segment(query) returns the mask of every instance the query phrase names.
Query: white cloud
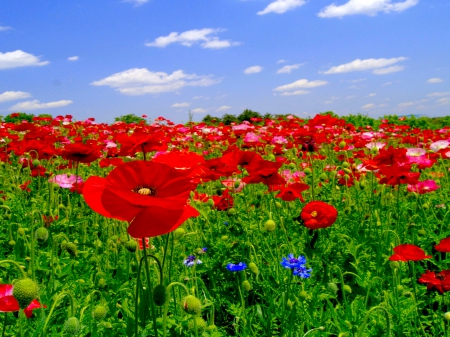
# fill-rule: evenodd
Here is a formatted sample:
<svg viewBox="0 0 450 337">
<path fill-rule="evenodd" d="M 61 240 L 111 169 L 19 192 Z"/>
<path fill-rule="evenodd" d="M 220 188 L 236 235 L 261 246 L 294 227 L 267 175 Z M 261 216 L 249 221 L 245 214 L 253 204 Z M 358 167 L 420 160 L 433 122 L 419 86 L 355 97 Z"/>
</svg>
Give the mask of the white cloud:
<svg viewBox="0 0 450 337">
<path fill-rule="evenodd" d="M 280 86 L 272 90 L 279 91 L 287 91 L 294 90 L 302 88 L 311 88 L 320 86 L 328 84 L 328 82 L 319 80 L 311 81 L 306 80 L 308 79 L 301 79 L 286 85 Z"/>
<path fill-rule="evenodd" d="M 232 108 L 233 107 L 228 106 L 224 106 L 226 105 L 222 106 L 215 110 L 217 112 L 227 111 L 228 110 Z"/>
<path fill-rule="evenodd" d="M 277 61 L 277 64 L 284 63 L 287 61 L 283 59 L 281 59 Z"/>
<path fill-rule="evenodd" d="M 197 108 L 190 111 L 193 113 L 205 113 L 209 110 L 201 108 Z"/>
<path fill-rule="evenodd" d="M 428 97 L 439 97 L 446 96 L 450 95 L 450 92 L 434 92 L 436 93 L 432 93 L 425 95 Z"/>
<path fill-rule="evenodd" d="M 26 53 L 21 50 L 15 50 L 17 51 L 2 53 L 0 51 L 0 69 L 4 69 L 21 67 L 28 66 L 41 66 L 46 65 L 50 63 L 49 61 L 40 61 L 39 57 L 37 57 L 31 54 Z"/>
<path fill-rule="evenodd" d="M 0 95 L 0 102 L 4 102 L 14 100 L 22 99 L 27 98 L 32 96 L 29 93 L 20 91 L 7 91 L 1 94 Z"/>
<path fill-rule="evenodd" d="M 77 61 L 79 58 L 79 56 L 71 56 L 73 57 L 68 57 L 68 60 L 71 61 Z"/>
<path fill-rule="evenodd" d="M 443 82 L 443 80 L 439 78 L 431 78 L 427 80 L 427 83 L 439 83 Z"/>
<path fill-rule="evenodd" d="M 27 101 L 18 103 L 8 109 L 10 110 L 17 111 L 15 110 L 22 111 L 36 110 L 40 109 L 55 108 L 66 106 L 73 103 L 73 101 L 69 100 L 62 100 L 53 102 L 43 103 L 42 103 L 38 100 L 35 100 L 31 101 Z"/>
<path fill-rule="evenodd" d="M 225 31 L 222 29 L 202 28 L 204 29 L 196 29 L 187 31 L 180 33 L 176 32 L 172 32 L 167 36 L 162 36 L 157 38 L 152 42 L 145 43 L 146 46 L 163 48 L 170 44 L 174 43 L 178 43 L 184 46 L 188 46 L 189 47 L 199 42 L 202 48 L 217 49 L 226 48 L 232 46 L 239 45 L 239 42 L 233 42 L 229 40 L 220 40 L 216 35 L 220 32 Z"/>
<path fill-rule="evenodd" d="M 185 102 L 181 103 L 174 103 L 171 107 L 173 108 L 186 107 L 190 106 L 191 103 Z"/>
<path fill-rule="evenodd" d="M 290 72 L 294 69 L 298 69 L 302 64 L 296 64 L 292 65 L 288 65 L 284 66 L 278 70 L 277 69 L 277 74 L 284 73 L 292 73 Z"/>
<path fill-rule="evenodd" d="M 262 15 L 267 14 L 273 12 L 279 14 L 285 13 L 285 12 L 301 6 L 305 4 L 307 2 L 303 0 L 276 0 L 268 5 L 264 10 L 257 12 L 258 15 Z"/>
<path fill-rule="evenodd" d="M 380 106 L 378 107 L 383 107 L 381 108 L 386 107 L 389 105 L 384 103 L 383 103 L 378 105 Z"/>
<path fill-rule="evenodd" d="M 0 32 L 4 31 L 8 31 L 8 30 L 12 29 L 12 27 L 6 26 L 0 26 Z"/>
<path fill-rule="evenodd" d="M 383 86 L 387 86 L 392 84 L 392 82 L 387 82 L 382 85 Z"/>
<path fill-rule="evenodd" d="M 404 0 L 406 1 L 392 3 L 392 0 L 349 0 L 346 4 L 340 5 L 332 4 L 324 8 L 318 15 L 319 17 L 324 18 L 342 17 L 348 15 L 356 15 L 360 14 L 363 15 L 374 16 L 381 12 L 387 13 L 394 12 L 401 12 L 418 4 L 419 0 Z"/>
<path fill-rule="evenodd" d="M 288 92 L 284 92 L 279 95 L 282 96 L 289 96 L 300 95 L 304 95 L 309 93 L 309 91 L 305 90 L 296 90 L 298 91 Z"/>
<path fill-rule="evenodd" d="M 361 108 L 364 109 L 371 109 L 376 107 L 375 104 L 371 103 L 365 105 Z"/>
<path fill-rule="evenodd" d="M 376 96 L 376 93 L 370 93 L 370 94 L 365 97 L 372 97 Z"/>
<path fill-rule="evenodd" d="M 150 0 L 123 0 L 123 2 L 127 2 L 134 3 L 135 6 L 139 6 L 144 4 L 148 2 Z"/>
<path fill-rule="evenodd" d="M 402 108 L 415 105 L 417 103 L 413 102 L 402 102 L 404 103 L 400 103 L 399 102 L 398 107 Z"/>
<path fill-rule="evenodd" d="M 383 75 L 404 70 L 404 66 L 395 65 L 390 67 L 376 69 L 371 72 L 374 74 L 379 75 Z"/>
<path fill-rule="evenodd" d="M 437 100 L 436 103 L 438 103 L 438 105 L 445 105 L 450 104 L 450 98 L 446 97 L 444 97 L 442 98 Z"/>
<path fill-rule="evenodd" d="M 351 96 L 347 96 L 346 99 L 351 99 L 357 97 L 354 95 L 349 95 Z"/>
<path fill-rule="evenodd" d="M 193 74 L 186 74 L 181 70 L 174 71 L 171 75 L 164 72 L 154 72 L 150 71 L 146 68 L 134 68 L 121 72 L 117 73 L 103 79 L 91 83 L 91 85 L 100 86 L 108 86 L 115 89 L 121 93 L 127 95 L 136 95 L 151 94 L 175 91 L 186 86 L 208 86 L 219 83 L 222 79 L 213 79 L 212 75 L 200 76 Z"/>
<path fill-rule="evenodd" d="M 261 72 L 263 68 L 260 66 L 253 66 L 246 68 L 244 71 L 245 74 L 252 74 Z"/>
<path fill-rule="evenodd" d="M 357 59 L 351 62 L 337 66 L 333 66 L 328 70 L 321 73 L 328 74 L 345 73 L 357 71 L 362 71 L 376 69 L 385 67 L 407 59 L 406 57 L 400 57 L 396 58 L 385 59 L 387 58 L 374 59 L 374 58 L 362 60 L 361 59 Z"/>
</svg>

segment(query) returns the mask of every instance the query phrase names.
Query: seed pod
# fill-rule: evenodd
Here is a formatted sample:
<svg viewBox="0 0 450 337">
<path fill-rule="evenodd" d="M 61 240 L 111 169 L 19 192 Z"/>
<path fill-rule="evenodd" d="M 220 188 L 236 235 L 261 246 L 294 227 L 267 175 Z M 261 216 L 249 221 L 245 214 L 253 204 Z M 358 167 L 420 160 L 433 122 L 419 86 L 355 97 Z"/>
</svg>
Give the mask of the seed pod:
<svg viewBox="0 0 450 337">
<path fill-rule="evenodd" d="M 158 306 L 163 306 L 165 303 L 167 299 L 166 287 L 162 284 L 159 284 L 154 287 L 153 292 L 152 294 L 154 303 Z"/>
<path fill-rule="evenodd" d="M 173 233 L 174 240 L 178 240 L 182 238 L 185 234 L 186 232 L 184 228 L 179 227 L 179 229 L 178 227 L 175 231 L 171 232 Z"/>
<path fill-rule="evenodd" d="M 257 265 L 253 262 L 250 262 L 248 265 L 248 266 L 250 270 L 253 274 L 258 275 L 260 272 Z"/>
<path fill-rule="evenodd" d="M 137 244 L 135 240 L 131 240 L 127 241 L 124 245 L 124 246 L 129 252 L 133 253 L 135 252 L 137 248 Z"/>
<path fill-rule="evenodd" d="M 199 299 L 192 295 L 188 295 L 182 300 L 182 304 L 181 306 L 183 310 L 187 313 L 191 315 L 199 315 L 201 312 L 201 303 Z"/>
<path fill-rule="evenodd" d="M 337 287 L 336 283 L 330 282 L 327 286 L 328 290 L 335 294 L 337 294 L 338 290 L 338 285 Z"/>
<path fill-rule="evenodd" d="M 44 227 L 39 227 L 35 232 L 35 237 L 38 242 L 42 243 L 48 240 L 49 234 L 48 230 Z"/>
<path fill-rule="evenodd" d="M 19 308 L 23 309 L 27 308 L 33 300 L 37 298 L 38 294 L 38 287 L 36 283 L 32 279 L 28 278 L 24 278 L 14 283 L 12 296 L 16 299 L 19 304 Z"/>
<path fill-rule="evenodd" d="M 64 327 L 64 333 L 70 336 L 78 336 L 78 333 L 79 335 L 81 329 L 81 325 L 77 317 L 71 317 L 65 322 Z"/>
<path fill-rule="evenodd" d="M 243 288 L 248 292 L 252 289 L 252 286 L 249 281 L 245 280 L 242 283 Z"/>
<path fill-rule="evenodd" d="M 264 223 L 264 229 L 269 232 L 273 232 L 276 228 L 276 225 L 274 221 L 270 219 L 268 220 Z"/>
<path fill-rule="evenodd" d="M 101 305 L 97 305 L 94 309 L 92 313 L 92 317 L 97 321 L 103 320 L 106 316 L 107 312 L 107 308 L 105 306 Z"/>
</svg>

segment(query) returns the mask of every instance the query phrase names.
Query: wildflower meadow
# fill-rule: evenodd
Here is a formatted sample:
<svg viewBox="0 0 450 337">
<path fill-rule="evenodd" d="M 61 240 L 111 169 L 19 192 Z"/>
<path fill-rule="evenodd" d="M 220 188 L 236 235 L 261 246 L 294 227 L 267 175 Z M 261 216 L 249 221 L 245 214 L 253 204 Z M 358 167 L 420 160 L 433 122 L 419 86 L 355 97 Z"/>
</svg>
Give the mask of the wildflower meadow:
<svg viewBox="0 0 450 337">
<path fill-rule="evenodd" d="M 253 117 L 243 121 L 176 124 L 161 117 L 149 123 L 145 118 L 135 123 L 97 124 L 94 118 L 75 122 L 71 116 L 39 117 L 21 121 L 19 113 L 0 123 L 0 251 L 0 336 L 157 336 L 214 336 L 308 337 L 321 336 L 450 336 L 450 259 L 450 210 L 449 197 L 450 125 L 434 129 L 407 125 L 396 118 L 383 119 L 374 127 L 367 125 L 357 126 L 338 116 L 324 113 L 305 120 L 292 115 L 268 118 Z"/>
</svg>

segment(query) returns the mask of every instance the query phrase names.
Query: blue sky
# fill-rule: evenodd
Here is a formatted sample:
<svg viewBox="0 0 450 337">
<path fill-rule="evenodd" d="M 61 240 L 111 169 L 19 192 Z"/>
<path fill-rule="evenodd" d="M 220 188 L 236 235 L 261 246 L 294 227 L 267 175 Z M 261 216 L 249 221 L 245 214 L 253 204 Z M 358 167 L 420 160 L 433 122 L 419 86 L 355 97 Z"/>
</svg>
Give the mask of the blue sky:
<svg viewBox="0 0 450 337">
<path fill-rule="evenodd" d="M 95 117 L 98 122 L 113 122 L 115 117 L 131 113 L 152 117 L 163 116 L 176 122 L 187 121 L 188 110 L 194 113 L 194 121 L 200 121 L 207 113 L 217 117 L 229 113 L 237 115 L 247 108 L 262 113 L 282 114 L 289 113 L 303 117 L 330 110 L 342 115 L 361 113 L 376 117 L 386 114 L 421 114 L 431 116 L 449 115 L 450 110 L 450 0 L 289 0 L 77 0 L 65 1 L 43 0 L 3 0 L 0 12 L 0 114 L 5 115 L 14 111 L 60 115 L 71 114 L 78 120 Z"/>
</svg>

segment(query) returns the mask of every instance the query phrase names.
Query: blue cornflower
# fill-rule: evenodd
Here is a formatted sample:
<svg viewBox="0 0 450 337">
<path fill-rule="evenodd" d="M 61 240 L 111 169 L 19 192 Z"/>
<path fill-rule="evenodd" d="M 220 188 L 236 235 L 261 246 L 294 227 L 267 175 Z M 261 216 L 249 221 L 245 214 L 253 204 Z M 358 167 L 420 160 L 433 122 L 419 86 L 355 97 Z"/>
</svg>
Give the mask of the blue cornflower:
<svg viewBox="0 0 450 337">
<path fill-rule="evenodd" d="M 237 272 L 245 270 L 247 267 L 246 263 L 240 262 L 237 264 L 229 263 L 226 267 L 229 271 L 233 272 Z"/>
<path fill-rule="evenodd" d="M 226 222 L 225 220 L 224 225 L 228 226 L 228 224 L 229 224 L 227 220 Z"/>
<path fill-rule="evenodd" d="M 202 261 L 198 259 L 195 255 L 191 255 L 187 257 L 183 262 L 185 266 L 190 267 L 194 266 L 196 264 L 202 264 Z"/>
<path fill-rule="evenodd" d="M 284 267 L 288 269 L 294 269 L 302 266 L 306 264 L 306 259 L 304 256 L 300 256 L 297 258 L 295 258 L 293 254 L 289 254 L 287 258 L 283 257 L 282 260 L 281 265 Z"/>
<path fill-rule="evenodd" d="M 306 269 L 305 265 L 298 267 L 294 269 L 293 274 L 294 276 L 298 276 L 302 278 L 308 278 L 312 275 L 309 274 L 312 272 L 312 269 Z"/>
</svg>

